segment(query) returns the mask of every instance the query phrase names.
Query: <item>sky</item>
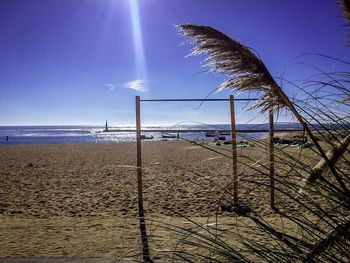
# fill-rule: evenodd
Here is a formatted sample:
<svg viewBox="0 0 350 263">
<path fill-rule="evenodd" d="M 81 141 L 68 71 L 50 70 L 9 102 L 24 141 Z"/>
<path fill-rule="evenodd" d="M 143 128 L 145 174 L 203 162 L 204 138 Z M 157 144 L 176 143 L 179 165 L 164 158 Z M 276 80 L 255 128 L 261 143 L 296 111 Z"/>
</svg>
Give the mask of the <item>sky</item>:
<svg viewBox="0 0 350 263">
<path fill-rule="evenodd" d="M 337 69 L 333 61 L 309 53 L 318 53 L 344 58 L 348 56 L 347 39 L 348 32 L 336 1 L 328 0 L 291 1 L 287 0 L 0 0 L 0 125 L 104 125 L 106 118 L 111 125 L 133 125 L 135 121 L 135 95 L 145 99 L 156 98 L 203 98 L 218 87 L 225 77 L 207 73 L 202 66 L 203 57 L 186 57 L 192 47 L 180 44 L 184 41 L 174 26 L 185 22 L 212 26 L 255 50 L 275 77 L 283 76 L 290 80 L 298 80 L 314 73 L 312 68 L 301 63 L 314 65 L 327 71 Z M 172 125 L 179 123 L 229 123 L 230 119 L 228 102 L 208 102 L 198 108 L 198 103 L 145 103 L 141 104 L 143 124 Z M 241 111 L 245 104 L 236 103 L 237 123 L 257 123 L 266 121 L 266 116 Z M 231 90 L 213 94 L 209 98 L 229 98 Z M 290 96 L 295 92 L 291 86 L 281 86 Z M 282 121 L 288 121 L 289 116 L 281 116 Z M 239 97 L 243 98 L 248 96 L 240 93 Z"/>
</svg>

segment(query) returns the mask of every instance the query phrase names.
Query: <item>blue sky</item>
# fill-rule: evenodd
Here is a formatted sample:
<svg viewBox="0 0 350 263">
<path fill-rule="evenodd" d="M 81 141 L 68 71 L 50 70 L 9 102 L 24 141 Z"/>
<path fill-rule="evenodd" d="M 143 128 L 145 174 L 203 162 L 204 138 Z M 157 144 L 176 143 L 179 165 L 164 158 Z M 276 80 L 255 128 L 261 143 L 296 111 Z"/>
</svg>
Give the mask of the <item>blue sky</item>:
<svg viewBox="0 0 350 263">
<path fill-rule="evenodd" d="M 313 52 L 339 57 L 347 57 L 347 32 L 335 1 L 327 0 L 290 1 L 284 0 L 105 0 L 0 0 L 0 125 L 104 124 L 106 118 L 113 125 L 134 124 L 134 102 L 136 94 L 146 98 L 204 98 L 226 78 L 203 72 L 200 57 L 185 58 L 191 47 L 180 45 L 183 41 L 173 25 L 184 23 L 193 23 L 209 25 L 220 30 L 244 44 L 256 50 L 273 75 L 280 76 L 285 71 L 285 77 L 291 80 L 301 79 L 313 73 L 313 69 L 294 62 L 306 62 L 330 72 L 338 67 L 332 61 L 309 55 L 298 58 L 302 54 Z M 175 124 L 179 122 L 189 122 L 222 123 L 229 122 L 228 103 L 206 103 L 197 111 L 197 103 L 186 103 L 162 104 L 142 104 L 142 121 L 146 124 Z M 255 122 L 265 122 L 265 116 L 255 117 L 255 112 L 239 113 L 243 105 L 237 104 L 237 123 L 245 123 L 251 119 Z M 210 96 L 214 98 L 228 98 L 230 92 L 226 91 Z M 291 87 L 283 86 L 287 93 L 294 94 Z"/>
</svg>

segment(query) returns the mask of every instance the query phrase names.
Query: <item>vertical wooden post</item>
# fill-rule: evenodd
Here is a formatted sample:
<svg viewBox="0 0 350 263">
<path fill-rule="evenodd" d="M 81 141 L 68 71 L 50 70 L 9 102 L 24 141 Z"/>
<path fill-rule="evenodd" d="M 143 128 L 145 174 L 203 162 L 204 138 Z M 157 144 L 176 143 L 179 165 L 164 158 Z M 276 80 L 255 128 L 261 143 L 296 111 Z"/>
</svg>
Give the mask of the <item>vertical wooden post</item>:
<svg viewBox="0 0 350 263">
<path fill-rule="evenodd" d="M 140 106 L 140 97 L 136 95 L 136 130 L 137 152 L 137 173 L 138 195 L 138 206 L 140 229 L 142 246 L 143 258 L 143 262 L 152 262 L 150 258 L 149 248 L 147 234 L 144 214 L 143 201 L 143 191 L 142 176 L 141 143 L 141 129 Z"/>
<path fill-rule="evenodd" d="M 231 121 L 232 149 L 232 156 L 233 176 L 233 193 L 234 205 L 237 206 L 238 204 L 238 186 L 237 157 L 237 147 L 236 132 L 235 113 L 234 103 L 234 99 L 233 95 L 230 95 L 230 103 Z"/>
<path fill-rule="evenodd" d="M 275 209 L 275 186 L 274 177 L 275 173 L 274 158 L 274 119 L 273 106 L 273 102 L 272 97 L 270 97 L 269 104 L 269 164 L 270 184 L 270 202 L 271 208 Z"/>
</svg>

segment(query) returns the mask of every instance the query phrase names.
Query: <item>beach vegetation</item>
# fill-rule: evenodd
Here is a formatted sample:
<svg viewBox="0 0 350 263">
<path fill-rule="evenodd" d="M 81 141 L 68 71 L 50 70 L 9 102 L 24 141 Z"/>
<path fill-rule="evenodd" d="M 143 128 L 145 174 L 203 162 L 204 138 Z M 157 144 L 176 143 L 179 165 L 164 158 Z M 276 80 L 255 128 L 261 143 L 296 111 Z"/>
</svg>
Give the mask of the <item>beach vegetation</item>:
<svg viewBox="0 0 350 263">
<path fill-rule="evenodd" d="M 348 148 L 350 141 L 350 99 L 348 61 L 319 54 L 311 54 L 338 64 L 342 70 L 331 72 L 324 71 L 313 66 L 318 72 L 300 84 L 281 78 L 280 82 L 290 85 L 297 91 L 294 97 L 288 96 L 269 71 L 255 51 L 212 27 L 192 24 L 184 24 L 177 26 L 186 39 L 186 43 L 194 46 L 190 55 L 201 55 L 205 56 L 204 65 L 209 71 L 227 76 L 227 80 L 220 85 L 218 91 L 228 89 L 236 93 L 255 93 L 260 99 L 250 108 L 259 109 L 262 115 L 272 109 L 277 118 L 282 110 L 291 112 L 303 127 L 304 133 L 312 143 L 305 148 L 299 147 L 298 151 L 291 151 L 289 147 L 274 147 L 275 153 L 274 189 L 276 197 L 276 204 L 267 214 L 251 208 L 247 199 L 240 196 L 241 207 L 247 207 L 247 212 L 227 211 L 225 220 L 219 212 L 214 217 L 214 223 L 200 222 L 179 213 L 189 224 L 185 225 L 163 224 L 164 229 L 172 233 L 177 242 L 175 247 L 165 251 L 175 258 L 189 262 L 350 262 L 350 152 Z M 239 164 L 242 168 L 238 175 L 239 181 L 255 185 L 255 189 L 269 189 L 271 176 L 269 162 L 265 159 L 255 160 L 248 155 L 239 157 Z M 228 208 L 233 199 L 232 184 L 222 187 L 222 193 L 218 198 L 218 211 L 224 202 Z M 350 17 L 350 1 L 344 0 L 341 3 L 343 14 L 349 25 Z M 254 145 L 268 153 L 269 145 L 263 141 L 256 140 Z M 233 158 L 228 154 L 221 155 L 229 161 Z M 199 172 L 191 171 L 198 176 L 204 176 Z"/>
</svg>

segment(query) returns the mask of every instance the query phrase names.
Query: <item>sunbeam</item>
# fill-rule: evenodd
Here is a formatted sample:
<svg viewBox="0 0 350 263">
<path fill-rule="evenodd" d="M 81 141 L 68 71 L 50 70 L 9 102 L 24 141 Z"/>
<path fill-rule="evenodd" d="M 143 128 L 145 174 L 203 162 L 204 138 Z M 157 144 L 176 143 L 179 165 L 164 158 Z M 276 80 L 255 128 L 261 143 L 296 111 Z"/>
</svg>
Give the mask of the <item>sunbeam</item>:
<svg viewBox="0 0 350 263">
<path fill-rule="evenodd" d="M 138 4 L 137 0 L 129 0 L 129 4 L 131 17 L 132 27 L 133 36 L 134 48 L 134 55 L 136 70 L 136 79 L 144 81 L 143 82 L 145 86 L 147 83 L 147 71 L 144 51 L 142 35 L 140 19 L 139 12 Z"/>
</svg>

